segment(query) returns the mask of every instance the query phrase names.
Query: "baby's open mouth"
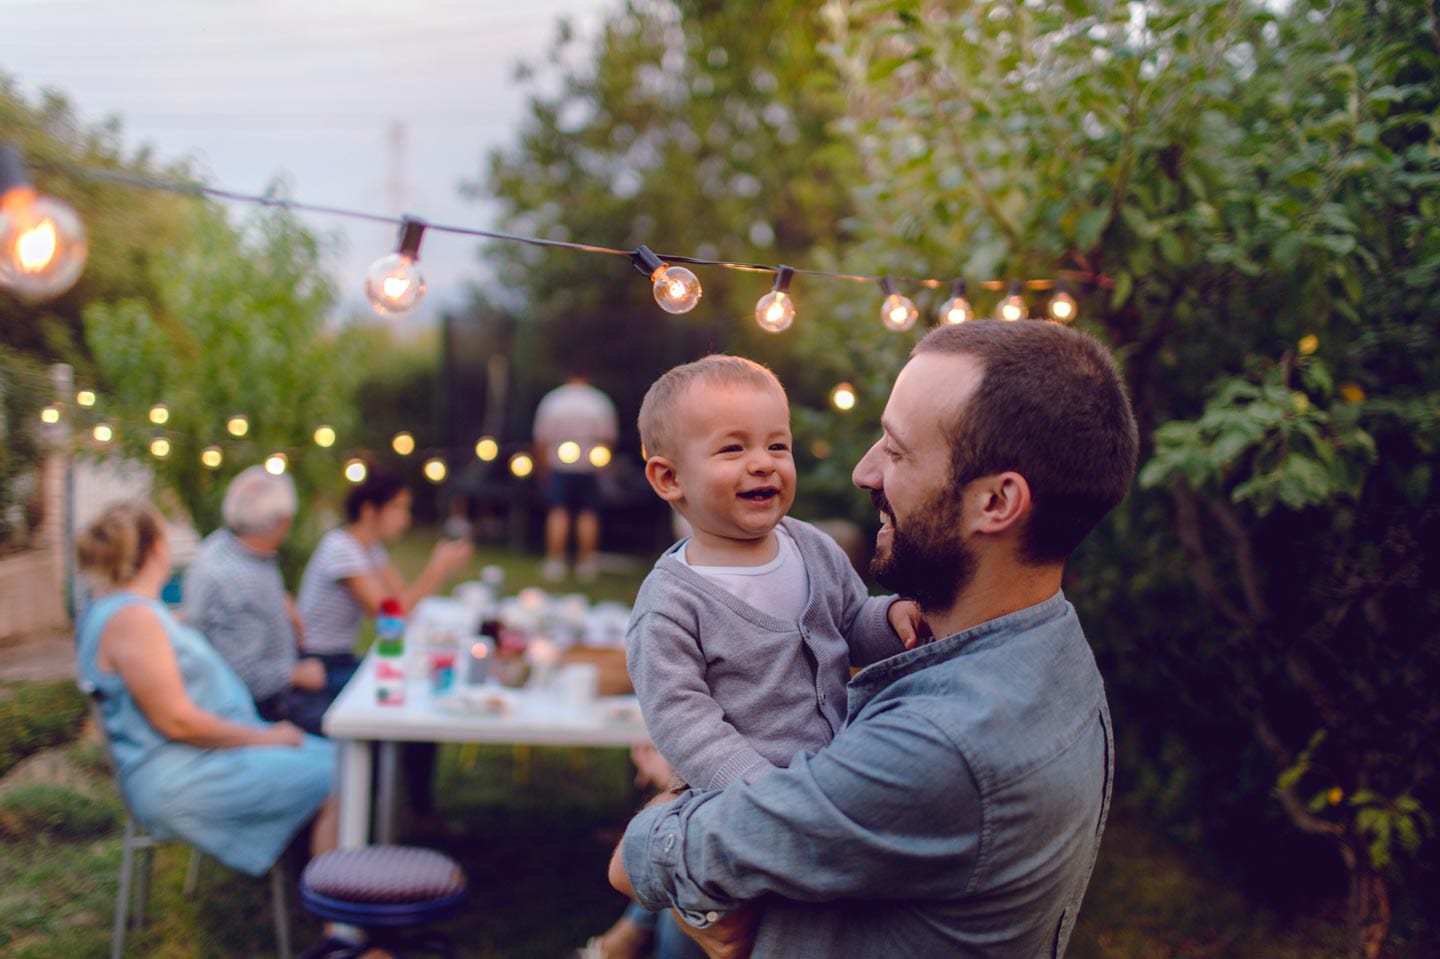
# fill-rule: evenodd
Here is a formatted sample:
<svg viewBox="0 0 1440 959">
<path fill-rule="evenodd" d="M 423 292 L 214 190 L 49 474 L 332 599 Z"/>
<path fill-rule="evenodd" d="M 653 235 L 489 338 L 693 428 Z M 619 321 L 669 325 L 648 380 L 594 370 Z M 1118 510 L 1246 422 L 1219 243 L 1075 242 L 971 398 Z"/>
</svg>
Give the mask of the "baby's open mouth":
<svg viewBox="0 0 1440 959">
<path fill-rule="evenodd" d="M 779 491 L 774 488 L 768 487 L 748 491 L 737 494 L 742 498 L 758 502 L 765 502 L 779 495 Z"/>
</svg>

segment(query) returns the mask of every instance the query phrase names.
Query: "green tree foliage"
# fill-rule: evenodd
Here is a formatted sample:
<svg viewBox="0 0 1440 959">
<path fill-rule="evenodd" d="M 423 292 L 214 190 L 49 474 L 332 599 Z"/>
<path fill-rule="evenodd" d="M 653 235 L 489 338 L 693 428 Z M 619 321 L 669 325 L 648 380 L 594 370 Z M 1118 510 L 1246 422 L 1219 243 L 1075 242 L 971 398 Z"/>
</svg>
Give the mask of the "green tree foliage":
<svg viewBox="0 0 1440 959">
<path fill-rule="evenodd" d="M 184 229 L 184 198 L 107 184 L 78 175 L 75 168 L 82 167 L 144 175 L 187 176 L 185 165 L 159 166 L 145 149 L 129 157 L 122 153 L 120 123 L 115 119 L 93 127 L 84 127 L 63 95 L 47 91 L 33 104 L 23 98 L 10 78 L 0 72 L 0 138 L 19 150 L 38 191 L 62 198 L 76 209 L 84 223 L 90 246 L 85 272 L 69 293 L 43 304 L 26 303 L 0 290 L 0 345 L 38 360 L 72 363 L 82 373 L 89 372 L 80 314 L 91 300 L 151 296 L 149 267 L 159 251 L 177 242 Z"/>
<path fill-rule="evenodd" d="M 29 528 L 39 521 L 39 500 L 34 473 L 42 448 L 35 431 L 40 408 L 55 398 L 47 368 L 52 362 L 69 362 L 88 380 L 93 370 L 82 335 L 81 311 L 93 299 L 149 296 L 146 267 L 155 255 L 154 242 L 173 241 L 183 227 L 183 199 L 100 184 L 74 175 L 76 165 L 138 174 L 183 173 L 182 169 L 159 170 L 145 151 L 129 158 L 121 154 L 119 125 L 114 121 L 88 128 L 81 125 L 66 99 L 49 91 L 32 103 L 22 97 L 11 79 L 0 72 L 0 140 L 19 150 L 37 190 L 62 198 L 76 208 L 85 224 L 90 251 L 86 268 L 76 286 L 56 300 L 41 304 L 27 303 L 0 289 L 0 417 L 6 423 L 0 445 L 0 542 L 24 546 Z"/>
<path fill-rule="evenodd" d="M 343 442 L 354 432 L 350 396 L 357 371 L 350 339 L 332 337 L 323 327 L 335 296 L 320 264 L 320 243 L 282 206 L 259 207 L 237 227 L 217 205 L 195 200 L 186 205 L 182 244 L 157 244 L 146 276 L 154 295 L 93 302 L 84 311 L 85 336 L 105 386 L 97 413 L 118 424 L 116 440 L 124 455 L 151 464 L 164 487 L 173 487 L 201 531 L 219 524 L 219 499 L 230 476 L 276 452 L 285 452 L 303 495 L 339 485 L 337 453 L 314 446 L 313 432 L 322 422 L 334 428 Z M 209 445 L 220 445 L 226 458 L 218 471 L 202 467 L 199 453 Z M 238 441 L 227 432 L 226 421 L 236 412 L 248 416 L 249 432 Z M 154 403 L 165 403 L 171 414 L 167 424 L 150 428 L 147 412 Z M 169 457 L 154 459 L 148 449 L 154 435 L 165 435 L 172 444 Z M 301 523 L 314 519 L 302 509 Z"/>
<path fill-rule="evenodd" d="M 772 264 L 803 261 L 814 244 L 838 236 L 850 208 L 845 185 L 854 180 L 854 155 L 829 125 L 844 108 L 837 76 L 814 42 L 812 4 L 793 0 L 758 5 L 678 0 L 635 0 L 607 18 L 594 51 L 581 49 L 569 30 L 562 28 L 552 54 L 554 71 L 521 71 L 536 89 L 517 146 L 492 156 L 488 177 L 471 192 L 499 200 L 502 230 L 628 250 L 645 243 L 658 252 Z M 754 303 L 771 288 L 771 275 L 696 267 L 705 294 L 694 312 L 674 317 L 658 310 L 645 280 L 623 259 L 500 243 L 486 252 L 507 290 L 492 299 L 515 312 L 517 406 L 532 410 L 541 393 L 577 364 L 614 398 L 628 426 L 650 381 L 664 369 L 712 350 L 741 351 L 772 363 L 795 392 L 806 393 L 809 375 L 790 346 L 794 334 L 767 335 L 753 322 Z"/>
<path fill-rule="evenodd" d="M 1244 823 L 1249 850 L 1267 847 L 1267 816 L 1332 841 L 1349 872 L 1353 955 L 1377 955 L 1385 944 L 1397 887 L 1396 916 L 1418 922 L 1435 876 L 1419 866 L 1437 807 L 1437 720 L 1440 499 L 1433 474 L 1440 393 L 1436 317 L 1440 315 L 1440 81 L 1440 38 L 1432 9 L 1406 3 L 1065 2 L 933 4 L 870 0 L 827 4 L 837 58 L 850 80 L 866 183 L 857 193 L 856 253 L 881 263 L 906 256 L 916 272 L 984 279 L 1067 277 L 1078 285 L 1083 324 L 1112 342 L 1125 363 L 1147 447 L 1141 486 L 1072 563 L 1067 588 L 1085 611 L 1112 690 L 1130 799 L 1217 848 Z M 831 342 L 850 342 L 853 329 L 834 327 Z"/>
</svg>

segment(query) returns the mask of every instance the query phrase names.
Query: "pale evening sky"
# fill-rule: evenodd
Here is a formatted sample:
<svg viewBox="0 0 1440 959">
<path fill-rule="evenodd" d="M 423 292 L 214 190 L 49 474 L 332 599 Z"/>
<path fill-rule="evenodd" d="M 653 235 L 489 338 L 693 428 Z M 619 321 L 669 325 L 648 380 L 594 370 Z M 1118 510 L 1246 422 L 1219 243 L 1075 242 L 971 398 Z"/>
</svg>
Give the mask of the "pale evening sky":
<svg viewBox="0 0 1440 959">
<path fill-rule="evenodd" d="M 492 147 L 515 142 L 528 93 L 512 81 L 517 61 L 539 62 L 554 38 L 557 17 L 569 16 L 586 39 L 615 0 L 527 0 L 523 4 L 480 0 L 0 0 L 0 71 L 13 78 L 30 101 L 46 86 L 64 94 L 87 124 L 117 114 L 122 120 L 127 153 L 148 142 L 163 159 L 194 157 L 213 186 L 258 195 L 277 176 L 285 177 L 295 200 L 383 215 L 414 214 L 436 223 L 485 229 L 494 226 L 486 206 L 459 197 L 459 182 L 478 176 Z M 345 309 L 361 309 L 364 268 L 395 245 L 395 229 L 390 226 L 312 214 L 305 221 L 319 231 L 342 233 L 343 251 L 332 260 Z M 416 318 L 432 320 L 439 306 L 461 302 L 465 282 L 482 280 L 473 238 L 430 232 L 420 252 L 429 292 Z M 404 150 L 392 152 L 390 132 L 396 121 L 404 125 Z"/>
</svg>

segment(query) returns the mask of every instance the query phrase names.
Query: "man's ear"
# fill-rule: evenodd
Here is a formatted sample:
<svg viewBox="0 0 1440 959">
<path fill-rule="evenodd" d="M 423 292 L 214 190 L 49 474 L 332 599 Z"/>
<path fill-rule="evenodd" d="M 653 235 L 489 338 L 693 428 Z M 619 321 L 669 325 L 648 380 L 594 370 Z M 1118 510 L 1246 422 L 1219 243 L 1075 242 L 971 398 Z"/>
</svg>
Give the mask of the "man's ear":
<svg viewBox="0 0 1440 959">
<path fill-rule="evenodd" d="M 1033 504 L 1030 488 L 1025 477 L 1017 472 L 1007 471 L 974 480 L 969 494 L 973 505 L 978 507 L 974 514 L 973 527 L 977 533 L 995 535 L 1019 529 L 1031 511 Z"/>
<path fill-rule="evenodd" d="M 657 455 L 649 458 L 645 466 L 645 475 L 654 492 L 663 500 L 673 503 L 682 498 L 683 492 L 678 474 L 674 464 L 666 457 Z"/>
</svg>

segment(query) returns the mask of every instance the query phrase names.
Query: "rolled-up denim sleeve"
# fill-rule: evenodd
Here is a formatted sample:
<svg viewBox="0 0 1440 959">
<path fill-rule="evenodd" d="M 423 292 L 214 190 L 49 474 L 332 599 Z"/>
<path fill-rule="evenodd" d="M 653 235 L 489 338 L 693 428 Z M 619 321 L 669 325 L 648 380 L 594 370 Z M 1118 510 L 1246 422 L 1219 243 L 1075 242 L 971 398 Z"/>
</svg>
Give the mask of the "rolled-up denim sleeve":
<svg viewBox="0 0 1440 959">
<path fill-rule="evenodd" d="M 703 926 L 716 914 L 768 894 L 809 902 L 849 899 L 923 898 L 954 892 L 958 874 L 969 877 L 979 856 L 983 819 L 976 783 L 958 745 L 921 715 L 896 707 L 847 728 L 821 753 L 797 757 L 790 766 L 753 783 L 738 781 L 719 791 L 684 793 L 674 801 L 646 809 L 630 823 L 623 841 L 622 860 L 639 902 L 652 910 L 675 906 L 692 925 Z"/>
</svg>

